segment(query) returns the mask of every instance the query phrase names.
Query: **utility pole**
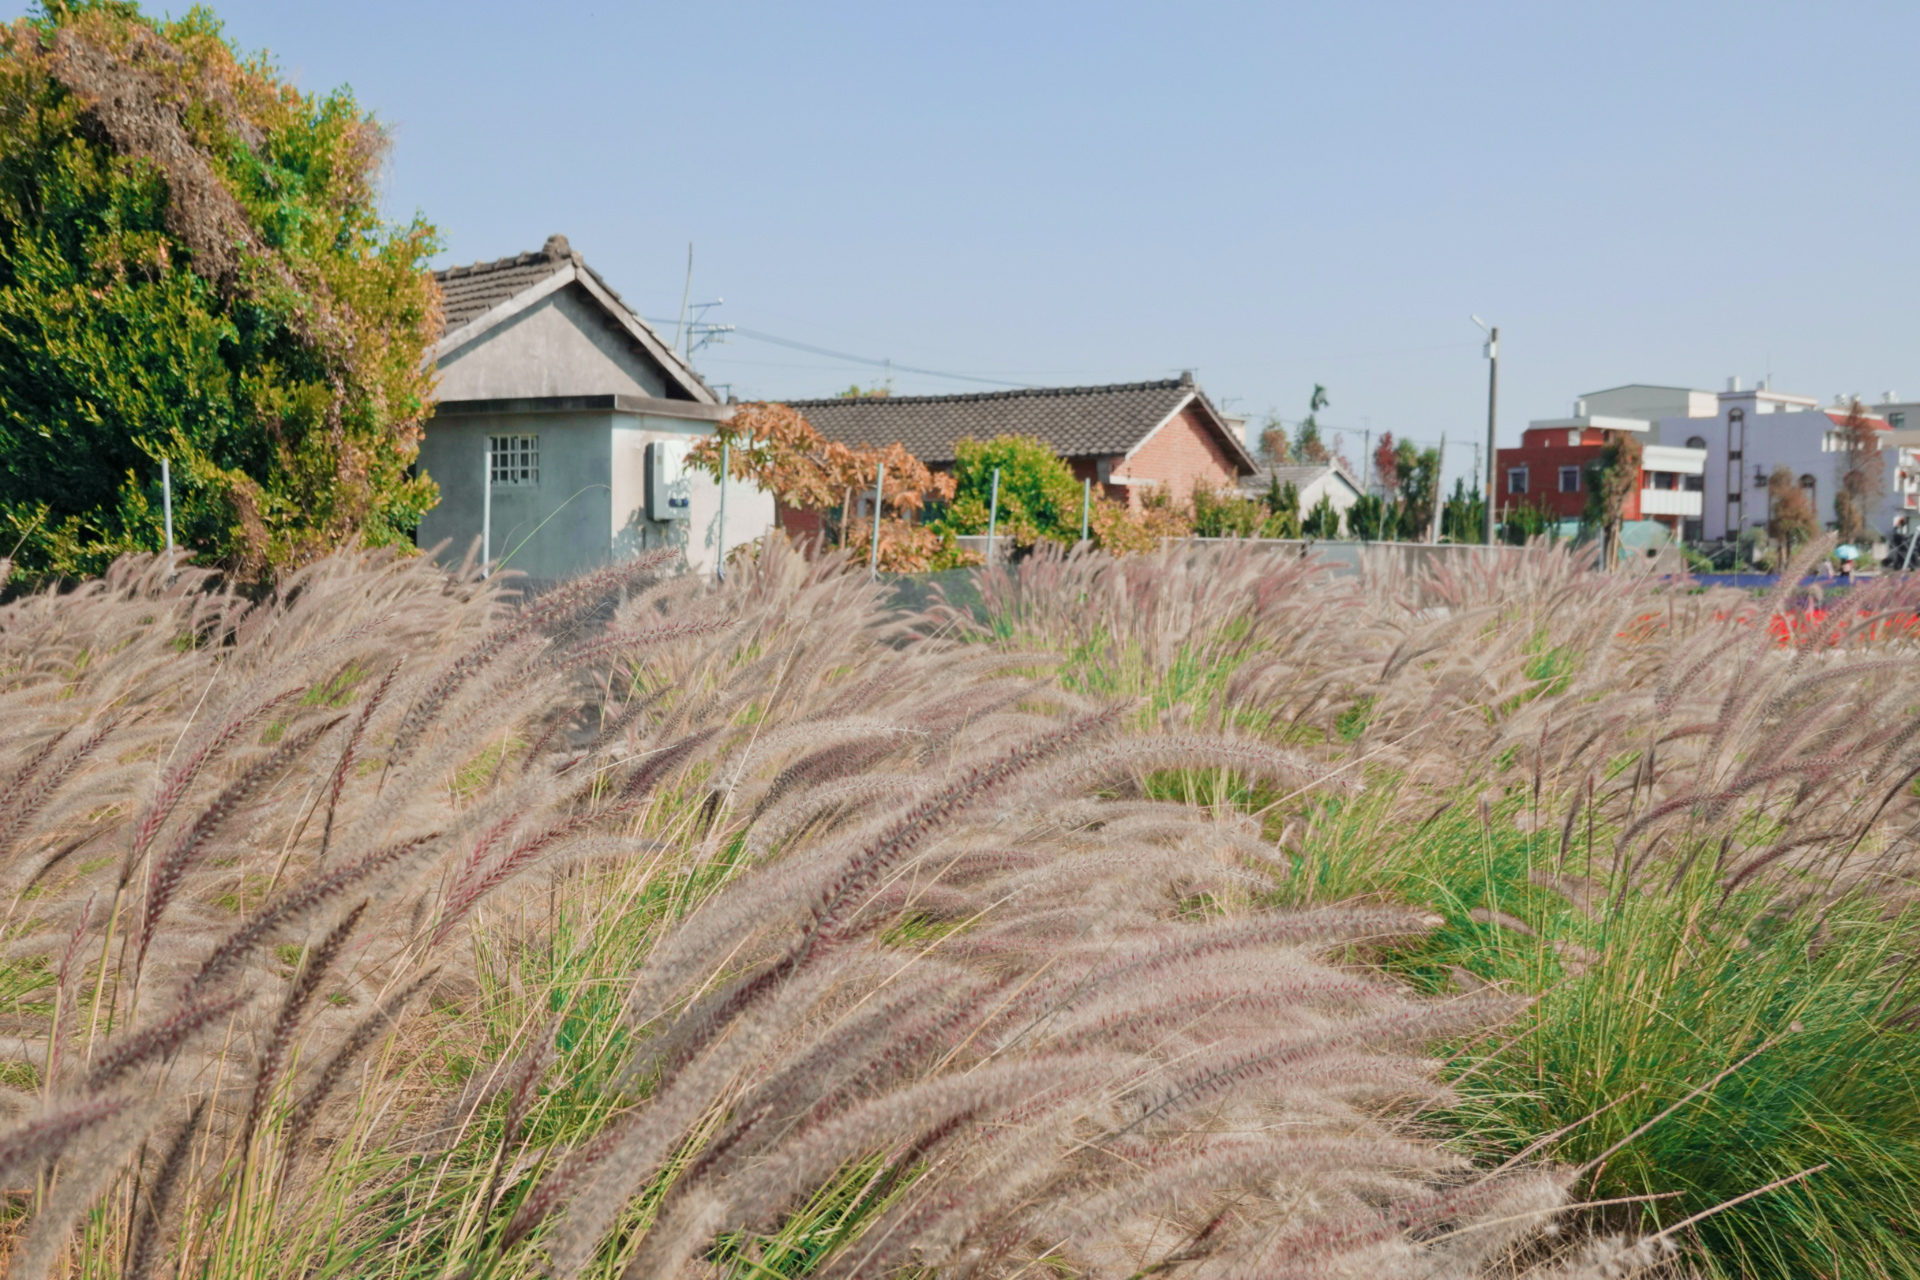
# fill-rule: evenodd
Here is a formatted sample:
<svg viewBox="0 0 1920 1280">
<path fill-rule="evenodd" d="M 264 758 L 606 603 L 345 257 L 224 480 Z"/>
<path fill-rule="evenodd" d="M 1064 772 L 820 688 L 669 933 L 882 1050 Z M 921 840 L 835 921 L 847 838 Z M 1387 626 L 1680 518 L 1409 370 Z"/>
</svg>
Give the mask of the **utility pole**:
<svg viewBox="0 0 1920 1280">
<path fill-rule="evenodd" d="M 169 460 L 165 458 L 161 459 L 162 478 L 164 527 L 169 568 L 171 572 L 175 553 L 172 500 Z"/>
<path fill-rule="evenodd" d="M 1083 506 L 1081 526 L 1081 543 L 1088 541 L 1090 514 L 1091 478 L 1083 478 Z"/>
<path fill-rule="evenodd" d="M 725 577 L 725 540 L 726 518 L 727 480 L 730 465 L 730 442 L 723 436 L 721 466 L 719 480 L 715 573 L 716 581 L 724 582 Z"/>
<path fill-rule="evenodd" d="M 987 550 L 987 564 L 990 568 L 994 562 L 995 540 L 997 529 L 997 503 L 1001 469 L 997 466 L 993 471 L 991 485 L 990 510 Z"/>
<path fill-rule="evenodd" d="M 1435 469 L 1433 481 L 1435 487 L 1432 498 L 1433 508 L 1431 523 L 1431 542 L 1436 544 L 1440 543 L 1443 524 L 1444 489 L 1443 482 L 1445 462 L 1446 434 L 1443 430 L 1440 440 L 1438 454 L 1438 463 Z"/>
<path fill-rule="evenodd" d="M 874 497 L 872 543 L 870 557 L 870 575 L 877 579 L 877 559 L 880 542 L 880 523 L 883 498 L 885 463 L 881 461 L 878 465 Z"/>
<path fill-rule="evenodd" d="M 1487 430 L 1487 452 L 1488 466 L 1485 485 L 1486 505 L 1484 534 L 1486 544 L 1492 546 L 1495 541 L 1495 491 L 1494 474 L 1497 470 L 1496 427 L 1497 423 L 1498 349 L 1499 330 L 1497 326 L 1488 326 L 1475 315 L 1473 321 L 1487 332 L 1488 337 L 1482 352 L 1490 364 Z"/>
<path fill-rule="evenodd" d="M 485 437 L 486 446 L 483 452 L 482 550 L 481 576 L 485 579 L 490 576 L 491 516 L 491 495 L 493 464 L 493 451 L 492 436 Z"/>
</svg>

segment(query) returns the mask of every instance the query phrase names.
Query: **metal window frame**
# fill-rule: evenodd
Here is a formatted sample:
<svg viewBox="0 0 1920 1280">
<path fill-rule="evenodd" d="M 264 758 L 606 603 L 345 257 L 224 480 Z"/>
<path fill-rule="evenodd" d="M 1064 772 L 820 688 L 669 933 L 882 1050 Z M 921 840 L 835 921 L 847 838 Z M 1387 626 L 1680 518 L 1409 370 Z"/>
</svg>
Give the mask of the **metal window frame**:
<svg viewBox="0 0 1920 1280">
<path fill-rule="evenodd" d="M 490 433 L 488 437 L 490 464 L 489 482 L 493 487 L 537 487 L 539 483 L 540 457 L 540 438 L 538 433 L 518 433 L 495 435 Z"/>
</svg>

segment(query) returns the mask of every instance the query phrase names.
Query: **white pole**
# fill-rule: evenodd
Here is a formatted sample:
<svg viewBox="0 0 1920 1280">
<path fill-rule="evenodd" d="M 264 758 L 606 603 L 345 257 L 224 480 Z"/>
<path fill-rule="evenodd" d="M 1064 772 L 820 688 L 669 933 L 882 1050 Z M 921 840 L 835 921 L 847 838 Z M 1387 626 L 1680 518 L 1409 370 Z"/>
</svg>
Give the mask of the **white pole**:
<svg viewBox="0 0 1920 1280">
<path fill-rule="evenodd" d="M 169 460 L 162 458 L 163 511 L 167 554 L 171 565 L 175 552 L 175 546 Z"/>
<path fill-rule="evenodd" d="M 878 466 L 873 514 L 872 547 L 870 555 L 870 572 L 877 577 L 877 558 L 880 539 L 880 524 L 883 495 L 885 464 L 881 462 Z"/>
<path fill-rule="evenodd" d="M 1436 544 L 1440 543 L 1442 526 L 1442 516 L 1445 493 L 1443 483 L 1445 461 L 1446 435 L 1443 430 L 1440 440 L 1439 451 L 1439 461 L 1436 467 L 1433 480 L 1435 487 L 1433 498 L 1431 541 Z"/>
<path fill-rule="evenodd" d="M 1088 540 L 1089 532 L 1090 506 L 1090 493 L 1091 481 L 1089 477 L 1083 480 L 1083 505 L 1081 539 L 1083 543 Z"/>
<path fill-rule="evenodd" d="M 997 523 L 997 498 L 1000 479 L 1000 468 L 996 467 L 992 476 L 990 504 L 990 516 L 988 537 L 987 560 L 989 565 L 993 564 Z"/>
<path fill-rule="evenodd" d="M 728 441 L 723 438 L 721 468 L 719 483 L 719 502 L 716 565 L 716 580 L 724 581 L 725 572 L 724 568 L 727 479 L 730 462 L 730 446 Z"/>
<path fill-rule="evenodd" d="M 482 533 L 482 578 L 490 577 L 491 541 L 491 495 L 493 460 L 492 437 L 488 435 L 484 451 Z"/>
</svg>

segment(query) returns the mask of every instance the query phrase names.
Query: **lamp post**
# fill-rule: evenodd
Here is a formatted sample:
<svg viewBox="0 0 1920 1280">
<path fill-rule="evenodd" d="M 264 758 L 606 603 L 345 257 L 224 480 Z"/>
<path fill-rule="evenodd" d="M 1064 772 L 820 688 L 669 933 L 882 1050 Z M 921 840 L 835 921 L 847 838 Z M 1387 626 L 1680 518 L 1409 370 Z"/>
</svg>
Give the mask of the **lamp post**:
<svg viewBox="0 0 1920 1280">
<path fill-rule="evenodd" d="M 1497 471 L 1496 434 L 1498 371 L 1498 326 L 1488 326 L 1476 315 L 1471 317 L 1474 323 L 1488 334 L 1483 353 L 1490 366 L 1488 401 L 1487 438 L 1486 506 L 1484 531 L 1486 545 L 1493 546 L 1495 538 L 1495 475 Z"/>
</svg>

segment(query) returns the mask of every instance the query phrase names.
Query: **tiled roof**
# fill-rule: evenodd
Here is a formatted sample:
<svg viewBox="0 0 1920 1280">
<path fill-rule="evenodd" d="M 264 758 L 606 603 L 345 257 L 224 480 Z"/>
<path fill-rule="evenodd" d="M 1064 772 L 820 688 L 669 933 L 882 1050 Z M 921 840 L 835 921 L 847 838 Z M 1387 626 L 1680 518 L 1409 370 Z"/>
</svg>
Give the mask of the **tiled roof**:
<svg viewBox="0 0 1920 1280">
<path fill-rule="evenodd" d="M 1241 479 L 1241 488 L 1250 491 L 1266 492 L 1275 480 L 1283 486 L 1290 483 L 1298 490 L 1303 490 L 1335 469 L 1357 491 L 1360 485 L 1342 469 L 1330 464 L 1310 465 L 1286 465 L 1262 469 Z"/>
<path fill-rule="evenodd" d="M 1063 457 L 1108 456 L 1127 453 L 1197 391 L 1190 377 L 1160 381 L 1061 388 L 1043 388 L 943 396 L 871 397 L 786 401 L 827 438 L 851 445 L 883 446 L 897 442 L 925 463 L 953 462 L 958 441 L 967 438 L 986 440 L 1006 434 L 1036 437 Z"/>
<path fill-rule="evenodd" d="M 566 236 L 558 234 L 549 237 L 542 249 L 486 262 L 454 267 L 433 273 L 441 291 L 444 323 L 441 338 L 456 332 L 502 304 L 570 265 L 585 273 L 618 305 L 635 325 L 651 334 L 651 328 L 571 246 Z M 674 368 L 668 370 L 669 381 L 683 376 L 704 387 L 704 381 L 674 353 L 669 352 Z"/>
</svg>

